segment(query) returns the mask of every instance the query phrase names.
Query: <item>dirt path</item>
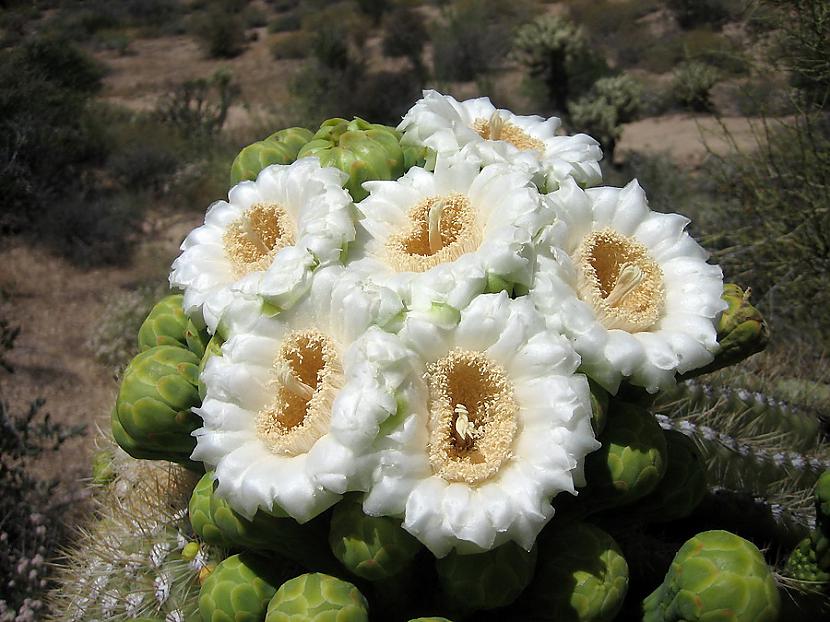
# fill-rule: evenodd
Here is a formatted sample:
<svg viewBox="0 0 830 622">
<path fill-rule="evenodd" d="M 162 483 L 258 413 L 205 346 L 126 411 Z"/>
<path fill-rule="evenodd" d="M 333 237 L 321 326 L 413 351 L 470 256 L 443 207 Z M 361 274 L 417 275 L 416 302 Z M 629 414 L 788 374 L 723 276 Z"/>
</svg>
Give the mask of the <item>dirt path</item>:
<svg viewBox="0 0 830 622">
<path fill-rule="evenodd" d="M 200 216 L 189 214 L 155 224 L 156 231 L 128 266 L 90 269 L 74 267 L 61 258 L 19 243 L 0 251 L 0 287 L 5 300 L 0 307 L 0 315 L 22 330 L 7 358 L 16 371 L 11 375 L 0 368 L 0 399 L 8 403 L 13 413 L 24 412 L 35 398 L 44 398 L 46 402 L 43 412 L 48 412 L 54 420 L 68 425 L 87 424 L 87 436 L 68 442 L 57 455 L 50 455 L 44 469 L 60 477 L 70 492 L 78 488 L 80 479 L 89 476 L 89 462 L 96 425 L 106 428 L 117 391 L 112 369 L 97 361 L 87 343 L 108 302 L 143 282 L 164 282 L 168 265 L 176 255 L 178 246 L 186 231 L 196 225 Z"/>
</svg>

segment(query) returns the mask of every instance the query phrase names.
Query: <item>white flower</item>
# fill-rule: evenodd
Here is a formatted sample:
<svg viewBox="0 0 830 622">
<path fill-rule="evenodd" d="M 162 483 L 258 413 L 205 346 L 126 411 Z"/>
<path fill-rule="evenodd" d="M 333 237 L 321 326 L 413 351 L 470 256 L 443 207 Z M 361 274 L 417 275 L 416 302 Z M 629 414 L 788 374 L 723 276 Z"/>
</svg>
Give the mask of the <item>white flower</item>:
<svg viewBox="0 0 830 622">
<path fill-rule="evenodd" d="M 304 523 L 337 502 L 343 492 L 355 489 L 364 478 L 368 460 L 330 434 L 332 409 L 350 375 L 348 346 L 377 319 L 375 311 L 387 308 L 370 292 L 357 288 L 340 265 L 316 271 L 309 294 L 298 304 L 272 318 L 263 318 L 251 332 L 237 334 L 223 344 L 221 357 L 212 357 L 201 377 L 207 390 L 202 406 L 194 411 L 202 417 L 205 425 L 194 432 L 198 442 L 192 457 L 214 468 L 218 484 L 216 494 L 226 499 L 237 512 L 251 519 L 258 509 L 275 514 L 286 514 Z M 373 396 L 361 395 L 361 411 L 368 415 Z M 355 428 L 349 431 L 354 435 L 377 433 Z M 370 365 L 365 374 L 383 379 Z"/>
<path fill-rule="evenodd" d="M 533 173 L 541 171 L 548 176 L 548 185 L 554 188 L 564 179 L 571 177 L 584 186 L 596 185 L 602 179 L 599 164 L 602 154 L 598 142 L 584 134 L 569 136 L 555 135 L 561 123 L 557 117 L 546 119 L 539 116 L 518 116 L 507 110 L 497 108 L 485 97 L 460 102 L 450 96 L 445 96 L 433 90 L 428 90 L 406 115 L 398 127 L 404 134 L 402 141 L 431 148 L 439 155 L 450 155 L 464 150 L 466 156 L 478 157 L 485 164 L 501 162 L 521 166 Z"/>
<path fill-rule="evenodd" d="M 448 328 L 423 322 L 406 325 L 398 336 L 415 366 L 416 390 L 398 396 L 398 411 L 393 421 L 383 423 L 384 432 L 377 442 L 376 464 L 363 508 L 368 514 L 402 516 L 403 526 L 440 558 L 454 549 L 463 553 L 486 551 L 512 539 L 529 551 L 542 528 L 553 515 L 552 498 L 562 490 L 575 494 L 575 486 L 585 484 L 582 472 L 585 455 L 599 447 L 592 430 L 589 390 L 585 376 L 574 374 L 580 360 L 565 338 L 550 332 L 528 298 L 512 300 L 504 293 L 479 295 L 461 314 L 456 326 Z"/>
<path fill-rule="evenodd" d="M 572 182 L 565 182 L 560 190 L 547 196 L 554 220 L 540 236 L 539 260 L 530 295 L 539 310 L 547 316 L 549 327 L 568 336 L 582 359 L 582 369 L 613 394 L 623 378 L 652 392 L 674 384 L 676 373 L 684 373 L 710 363 L 717 347 L 715 323 L 726 304 L 722 301 L 723 279 L 720 267 L 706 263 L 707 254 L 684 230 L 689 221 L 680 215 L 651 212 L 641 187 L 634 181 L 622 189 L 605 187 L 583 191 Z"/>
<path fill-rule="evenodd" d="M 181 245 L 182 253 L 174 262 L 170 276 L 170 286 L 184 290 L 184 308 L 187 315 L 203 319 L 210 331 L 214 332 L 227 309 L 239 299 L 261 297 L 275 307 L 288 309 L 308 288 L 312 271 L 317 267 L 339 262 L 345 246 L 355 238 L 350 195 L 341 187 L 347 175 L 334 168 L 321 168 L 317 158 L 305 158 L 288 165 L 275 165 L 265 168 L 254 181 L 244 181 L 230 189 L 228 201 L 218 201 L 209 207 L 204 225 L 193 230 Z"/>
<path fill-rule="evenodd" d="M 493 283 L 529 285 L 532 271 L 532 237 L 544 222 L 540 195 L 525 171 L 505 165 L 490 165 L 480 170 L 478 164 L 458 158 L 439 158 L 434 173 L 415 166 L 398 180 L 368 182 L 363 185 L 371 194 L 356 206 L 362 217 L 361 224 L 370 237 L 363 245 L 363 257 L 350 266 L 371 275 L 371 279 L 398 292 L 408 305 L 431 304 L 437 300 L 459 309 Z"/>
</svg>

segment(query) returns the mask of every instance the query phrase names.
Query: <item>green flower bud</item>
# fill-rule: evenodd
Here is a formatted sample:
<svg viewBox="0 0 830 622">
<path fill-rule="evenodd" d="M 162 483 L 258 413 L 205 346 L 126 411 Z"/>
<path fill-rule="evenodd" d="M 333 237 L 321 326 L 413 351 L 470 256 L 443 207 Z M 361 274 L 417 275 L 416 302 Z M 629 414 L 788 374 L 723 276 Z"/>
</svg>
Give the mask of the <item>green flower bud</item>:
<svg viewBox="0 0 830 622">
<path fill-rule="evenodd" d="M 815 501 L 817 525 L 825 533 L 830 537 L 830 469 L 822 473 L 817 482 L 815 490 Z"/>
<path fill-rule="evenodd" d="M 781 605 L 776 583 L 762 555 L 754 545 L 746 540 L 726 531 L 716 530 L 698 534 L 686 542 L 677 553 L 663 583 L 643 601 L 644 614 L 643 622 L 692 622 L 714 620 L 730 620 L 734 622 L 774 622 L 778 617 Z"/>
<path fill-rule="evenodd" d="M 316 573 L 302 575 L 288 581 L 282 585 L 269 603 L 265 622 L 368 622 L 368 603 L 358 589 L 352 584 L 328 575 Z"/>
<path fill-rule="evenodd" d="M 598 438 L 603 447 L 585 457 L 585 474 L 588 485 L 571 504 L 587 512 L 629 504 L 645 496 L 655 489 L 663 476 L 666 468 L 666 441 L 662 430 L 652 414 L 639 406 L 622 402 L 612 402 L 604 431 Z"/>
<path fill-rule="evenodd" d="M 224 340 L 217 334 L 215 334 L 206 345 L 198 367 L 199 378 L 198 385 L 198 392 L 201 401 L 206 397 L 206 387 L 201 379 L 201 375 L 205 368 L 209 359 L 214 356 L 221 356 L 221 347 Z"/>
<path fill-rule="evenodd" d="M 264 140 L 252 144 L 244 148 L 237 156 L 232 164 L 230 176 L 230 185 L 233 186 L 244 180 L 254 180 L 262 170 L 268 166 L 276 164 L 288 165 L 298 159 L 298 152 L 312 137 L 312 132 L 304 128 L 293 127 L 276 132 Z"/>
<path fill-rule="evenodd" d="M 187 347 L 187 343 L 185 334 L 188 327 L 188 319 L 183 310 L 182 304 L 183 298 L 182 294 L 167 295 L 156 303 L 140 327 L 138 334 L 138 341 L 139 351 L 143 352 L 157 346 L 163 345 Z"/>
<path fill-rule="evenodd" d="M 298 524 L 294 519 L 279 517 L 261 511 L 257 512 L 251 521 L 236 513 L 227 502 L 214 494 L 214 472 L 208 471 L 194 488 L 189 507 L 191 522 L 195 531 L 207 543 L 228 548 L 247 549 L 261 551 L 271 551 L 309 568 L 316 569 L 337 570 L 337 565 L 326 545 L 327 520 L 324 514 L 303 525 Z"/>
<path fill-rule="evenodd" d="M 783 571 L 784 575 L 800 581 L 819 582 L 826 582 L 830 581 L 830 573 L 823 571 L 819 566 L 817 562 L 814 542 L 812 537 L 808 537 L 803 539 L 793 551 L 788 558 Z"/>
<path fill-rule="evenodd" d="M 522 597 L 523 608 L 533 620 L 547 620 L 559 622 L 606 622 L 614 619 L 623 604 L 628 588 L 629 577 L 628 566 L 617 544 L 612 537 L 597 527 L 586 523 L 572 523 L 565 525 L 553 525 L 550 529 L 543 531 L 538 544 L 540 552 L 536 574 L 531 585 Z"/>
<path fill-rule="evenodd" d="M 362 186 L 364 182 L 372 180 L 396 180 L 407 171 L 407 163 L 418 160 L 413 152 L 408 151 L 408 160 L 400 144 L 400 135 L 394 128 L 377 124 L 372 124 L 358 118 L 351 121 L 339 118 L 333 118 L 324 122 L 311 141 L 304 145 L 297 157 L 317 156 L 322 166 L 330 166 L 340 169 L 350 176 L 344 187 L 349 191 L 354 201 L 360 201 L 369 194 Z"/>
<path fill-rule="evenodd" d="M 537 557 L 537 551 L 535 546 L 529 553 L 514 542 L 510 541 L 485 553 L 461 555 L 454 552 L 435 561 L 440 584 L 451 605 L 462 611 L 473 611 L 498 608 L 508 605 L 515 601 L 533 578 Z"/>
<path fill-rule="evenodd" d="M 270 561 L 248 553 L 227 557 L 209 575 L 202 586 L 199 595 L 199 612 L 203 622 L 260 622 L 264 619 L 269 602 L 274 595 L 280 582 L 279 571 Z"/>
<path fill-rule="evenodd" d="M 693 377 L 735 364 L 764 349 L 768 343 L 769 335 L 768 327 L 761 313 L 749 303 L 750 289 L 745 291 L 735 284 L 725 284 L 722 298 L 729 305 L 719 319 L 717 326 L 718 349 L 714 360 L 709 365 L 692 371 L 683 377 Z"/>
<path fill-rule="evenodd" d="M 664 431 L 667 447 L 667 465 L 665 474 L 655 489 L 636 504 L 632 509 L 637 516 L 645 518 L 651 522 L 667 522 L 689 516 L 704 498 L 707 488 L 705 466 L 701 454 L 693 441 L 680 432 L 673 430 Z"/>
<path fill-rule="evenodd" d="M 190 351 L 182 347 L 162 345 L 154 347 L 139 354 L 131 362 L 125 371 L 120 388 L 113 418 L 113 434 L 123 449 L 135 457 L 147 459 L 166 459 L 186 463 L 196 443 L 190 432 L 201 426 L 201 419 L 190 410 L 200 404 L 197 388 L 198 367 L 199 359 Z"/>
<path fill-rule="evenodd" d="M 400 520 L 387 517 L 371 517 L 364 514 L 360 504 L 349 501 L 343 501 L 336 506 L 332 516 L 329 535 L 329 544 L 335 556 L 348 570 L 358 576 L 371 581 L 375 581 L 389 577 L 398 573 L 410 563 L 421 549 L 419 542 L 407 532 L 402 529 Z"/>
</svg>

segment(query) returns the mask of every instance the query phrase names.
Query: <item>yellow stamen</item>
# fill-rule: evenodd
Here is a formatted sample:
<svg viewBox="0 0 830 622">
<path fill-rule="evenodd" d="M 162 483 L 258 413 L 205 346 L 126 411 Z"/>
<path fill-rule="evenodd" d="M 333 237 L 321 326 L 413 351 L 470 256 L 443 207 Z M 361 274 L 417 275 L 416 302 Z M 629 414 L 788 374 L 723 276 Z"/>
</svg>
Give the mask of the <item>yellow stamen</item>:
<svg viewBox="0 0 830 622">
<path fill-rule="evenodd" d="M 334 342 L 321 332 L 315 330 L 291 331 L 283 339 L 280 350 L 275 359 L 272 386 L 276 387 L 273 402 L 257 413 L 256 427 L 258 436 L 272 452 L 292 456 L 308 452 L 316 441 L 328 432 L 332 404 L 344 381 L 342 369 Z"/>
<path fill-rule="evenodd" d="M 508 142 L 518 149 L 526 151 L 544 152 L 545 148 L 544 142 L 530 135 L 520 127 L 505 120 L 498 111 L 494 111 L 489 119 L 476 119 L 471 126 L 484 140 L 499 140 Z"/>
<path fill-rule="evenodd" d="M 225 251 L 232 265 L 237 278 L 254 271 L 267 269 L 271 264 L 275 255 L 283 248 L 294 244 L 296 226 L 282 207 L 274 203 L 256 203 L 228 227 L 223 237 Z"/>
<path fill-rule="evenodd" d="M 453 261 L 463 254 L 477 250 L 482 240 L 482 234 L 475 210 L 465 195 L 454 193 L 444 196 L 438 196 L 427 198 L 416 205 L 410 210 L 408 227 L 404 230 L 391 235 L 386 243 L 385 261 L 399 272 L 423 272 L 439 264 Z"/>
<path fill-rule="evenodd" d="M 650 255 L 647 248 L 635 239 L 608 228 L 590 233 L 581 243 L 575 254 L 578 271 L 577 287 L 580 298 L 592 306 L 599 321 L 607 328 L 638 332 L 650 330 L 659 320 L 663 312 L 665 295 L 662 270 Z"/>
<path fill-rule="evenodd" d="M 518 406 L 515 400 L 513 386 L 502 367 L 481 352 L 453 350 L 445 357 L 430 365 L 428 372 L 430 427 L 429 459 L 434 473 L 448 481 L 461 481 L 471 484 L 479 484 L 493 477 L 512 456 L 512 447 L 518 431 Z"/>
</svg>

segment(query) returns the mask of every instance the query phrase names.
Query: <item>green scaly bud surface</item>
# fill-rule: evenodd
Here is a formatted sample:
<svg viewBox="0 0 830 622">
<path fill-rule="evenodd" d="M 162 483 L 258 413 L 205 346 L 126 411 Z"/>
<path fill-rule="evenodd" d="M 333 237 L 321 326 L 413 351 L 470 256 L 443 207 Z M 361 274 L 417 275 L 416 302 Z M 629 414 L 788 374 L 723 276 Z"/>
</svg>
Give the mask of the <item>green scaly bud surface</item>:
<svg viewBox="0 0 830 622">
<path fill-rule="evenodd" d="M 704 367 L 693 371 L 685 377 L 696 376 L 714 371 L 735 364 L 764 349 L 769 339 L 768 327 L 761 313 L 749 303 L 749 289 L 745 291 L 735 284 L 725 284 L 722 298 L 729 305 L 719 319 L 717 326 L 718 349 L 713 362 Z"/>
<path fill-rule="evenodd" d="M 531 620 L 565 622 L 606 622 L 614 619 L 622 605 L 628 589 L 629 575 L 628 565 L 619 547 L 612 537 L 598 527 L 585 523 L 572 523 L 567 525 L 553 524 L 550 529 L 543 531 L 539 541 L 539 561 L 533 582 L 521 599 L 522 608 Z"/>
<path fill-rule="evenodd" d="M 188 326 L 188 319 L 183 310 L 182 304 L 183 298 L 182 294 L 167 295 L 156 303 L 140 327 L 138 334 L 138 343 L 139 351 L 143 352 L 157 346 L 163 345 L 187 347 L 186 334 Z"/>
<path fill-rule="evenodd" d="M 812 537 L 807 537 L 799 543 L 788 558 L 783 571 L 784 575 L 800 581 L 819 582 L 825 582 L 830 581 L 830 573 L 825 572 L 818 566 L 814 544 Z"/>
<path fill-rule="evenodd" d="M 352 584 L 324 574 L 315 573 L 302 575 L 284 583 L 269 603 L 265 622 L 368 622 L 368 603 L 358 589 Z"/>
<path fill-rule="evenodd" d="M 508 605 L 517 599 L 533 578 L 537 557 L 537 551 L 535 546 L 529 553 L 514 542 L 510 541 L 487 552 L 469 555 L 461 555 L 454 552 L 436 561 L 436 567 L 441 587 L 453 607 L 463 611 L 472 611 L 492 609 Z"/>
<path fill-rule="evenodd" d="M 629 504 L 647 495 L 657 487 L 666 470 L 666 441 L 662 430 L 652 414 L 639 406 L 622 402 L 612 402 L 604 431 L 597 439 L 603 444 L 601 448 L 587 456 L 585 464 L 585 473 L 588 485 L 572 503 L 568 504 L 587 512 Z"/>
<path fill-rule="evenodd" d="M 815 496 L 816 518 L 818 526 L 830 537 L 830 469 L 823 472 L 816 483 Z"/>
<path fill-rule="evenodd" d="M 340 118 L 333 118 L 324 122 L 311 141 L 304 145 L 297 157 L 317 156 L 322 166 L 329 166 L 337 168 L 348 174 L 349 178 L 345 186 L 355 202 L 362 200 L 369 194 L 362 186 L 364 182 L 372 180 L 395 180 L 402 176 L 413 162 L 418 162 L 417 154 L 408 148 L 405 153 L 400 144 L 400 134 L 392 127 L 370 123 L 358 118 L 350 121 Z"/>
<path fill-rule="evenodd" d="M 279 583 L 279 571 L 269 560 L 246 553 L 225 558 L 209 575 L 202 586 L 199 595 L 199 611 L 203 622 L 261 622 L 265 617 L 269 602 L 275 594 Z"/>
<path fill-rule="evenodd" d="M 244 180 L 254 180 L 263 169 L 273 164 L 287 165 L 298 159 L 298 153 L 302 147 L 312 139 L 313 133 L 305 128 L 293 127 L 278 131 L 263 140 L 247 146 L 237 155 L 231 167 L 230 180 L 230 185 L 233 186 Z"/>
<path fill-rule="evenodd" d="M 695 443 L 685 435 L 675 430 L 664 430 L 667 447 L 667 465 L 665 474 L 653 491 L 638 502 L 632 509 L 634 514 L 651 522 L 667 522 L 686 517 L 692 513 L 702 500 L 707 490 L 706 473 L 704 461 Z"/>
<path fill-rule="evenodd" d="M 402 529 L 400 520 L 387 517 L 371 517 L 364 514 L 360 504 L 349 501 L 343 501 L 336 506 L 332 516 L 329 535 L 329 544 L 335 556 L 349 571 L 358 576 L 371 581 L 375 581 L 395 575 L 405 568 L 414 558 L 421 549 L 419 542 L 407 532 Z"/>
<path fill-rule="evenodd" d="M 780 597 L 775 581 L 760 551 L 750 542 L 730 532 L 715 530 L 700 533 L 689 540 L 678 551 L 662 584 L 644 600 L 644 622 L 702 622 L 712 620 L 728 620 L 732 622 L 775 622 L 781 609 Z"/>
<path fill-rule="evenodd" d="M 113 434 L 120 446 L 136 458 L 151 459 L 165 459 L 187 463 L 196 442 L 190 433 L 201 425 L 201 419 L 190 410 L 200 404 L 197 385 L 199 359 L 190 351 L 182 347 L 162 345 L 154 347 L 139 354 L 130 363 L 124 373 L 113 416 Z"/>
</svg>

